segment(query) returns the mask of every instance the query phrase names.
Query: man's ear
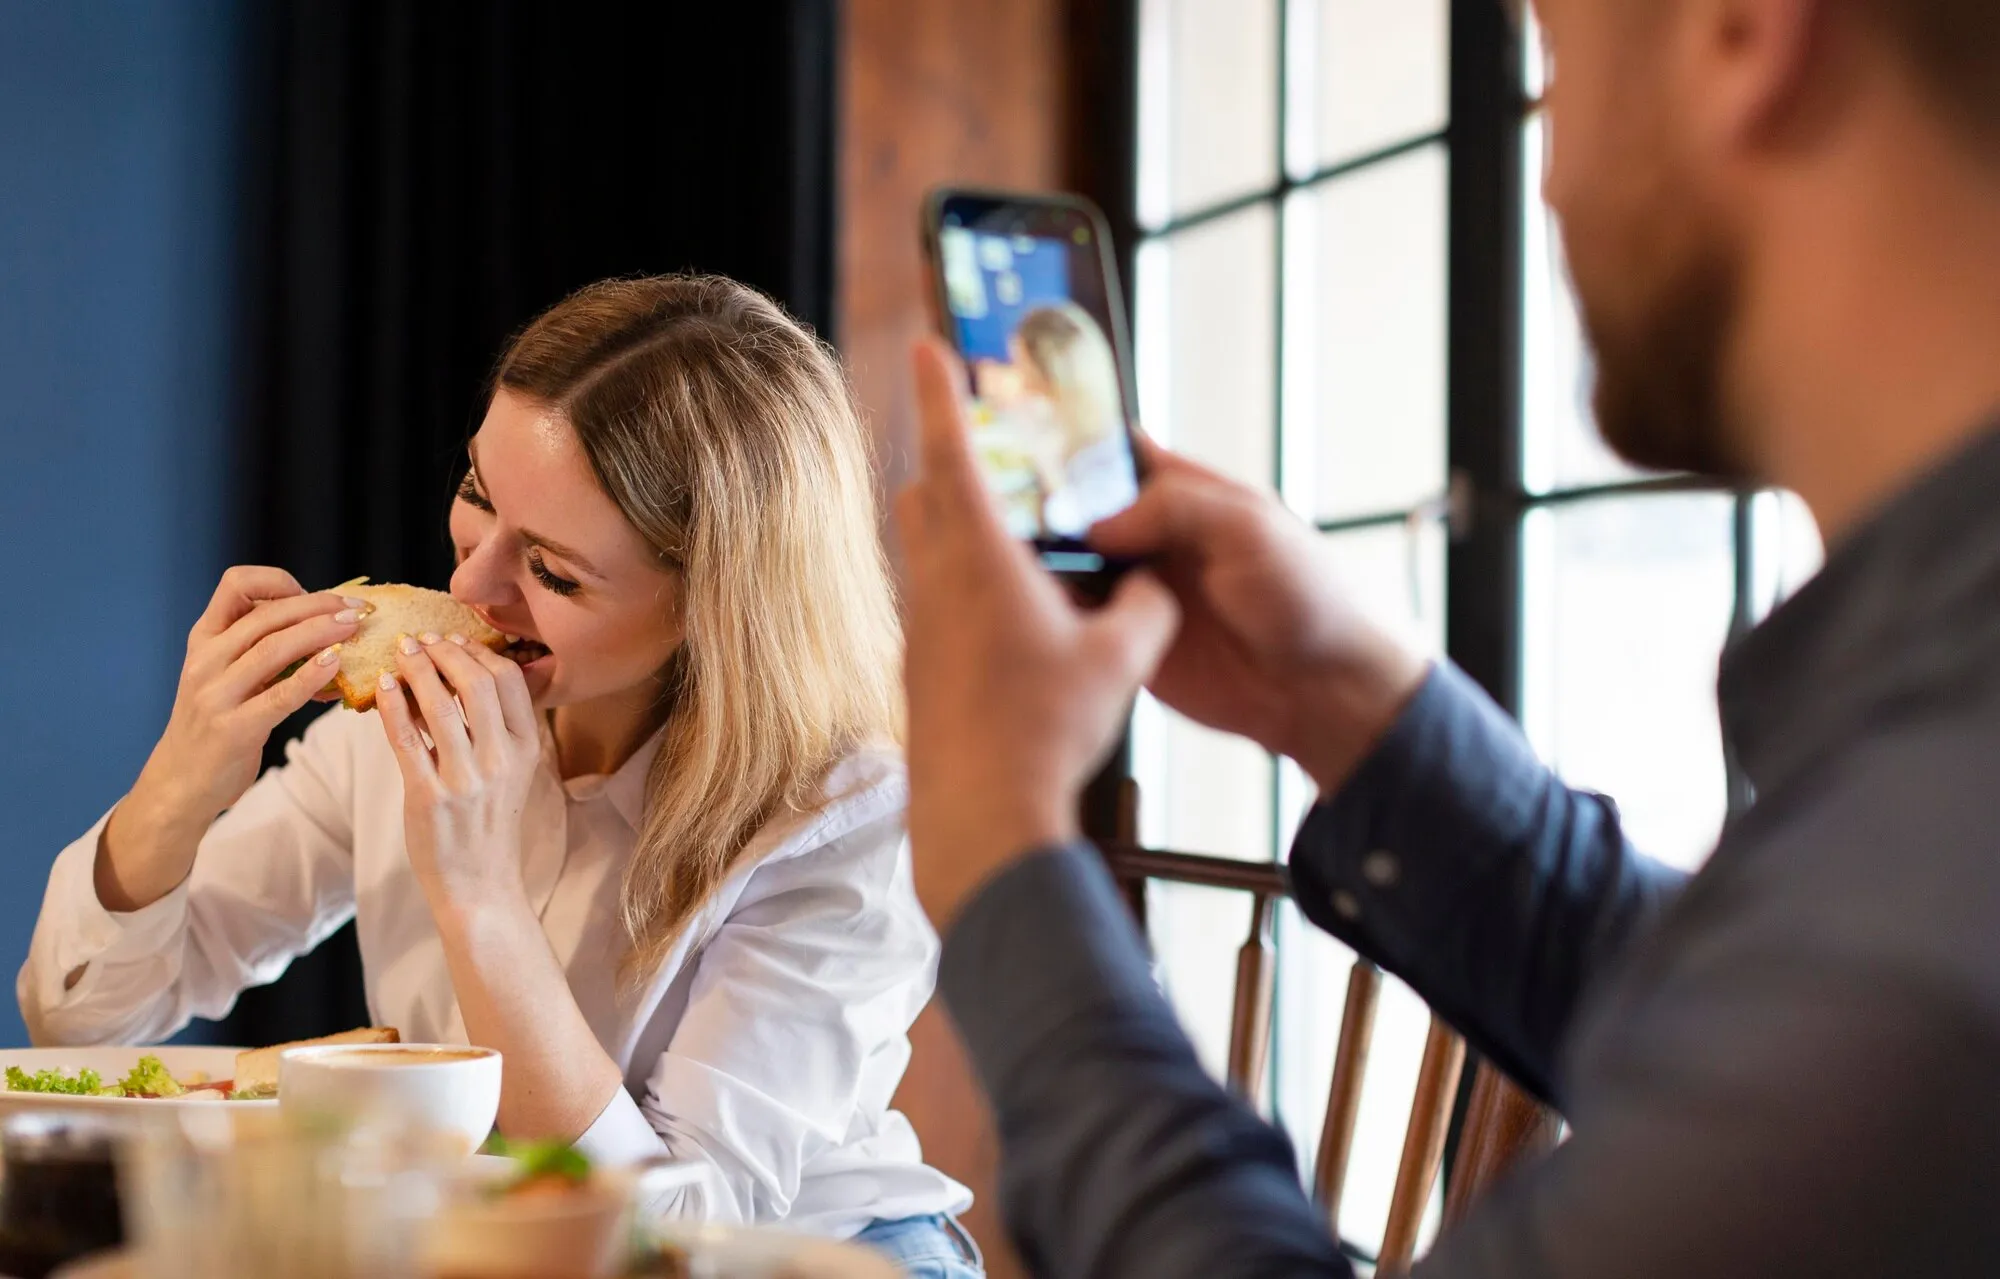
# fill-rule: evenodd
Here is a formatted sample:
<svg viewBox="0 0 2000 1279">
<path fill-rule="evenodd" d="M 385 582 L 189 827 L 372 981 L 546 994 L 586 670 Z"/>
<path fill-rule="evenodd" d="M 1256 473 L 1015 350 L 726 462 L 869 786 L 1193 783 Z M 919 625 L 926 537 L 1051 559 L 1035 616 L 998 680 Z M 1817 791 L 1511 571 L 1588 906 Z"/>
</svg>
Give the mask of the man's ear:
<svg viewBox="0 0 2000 1279">
<path fill-rule="evenodd" d="M 1695 96 L 1695 108 L 1705 119 L 1710 141 L 1730 151 L 1782 146 L 1813 126 L 1832 87 L 1828 84 L 1831 0 L 1704 0 L 1695 54 L 1703 90 Z"/>
</svg>

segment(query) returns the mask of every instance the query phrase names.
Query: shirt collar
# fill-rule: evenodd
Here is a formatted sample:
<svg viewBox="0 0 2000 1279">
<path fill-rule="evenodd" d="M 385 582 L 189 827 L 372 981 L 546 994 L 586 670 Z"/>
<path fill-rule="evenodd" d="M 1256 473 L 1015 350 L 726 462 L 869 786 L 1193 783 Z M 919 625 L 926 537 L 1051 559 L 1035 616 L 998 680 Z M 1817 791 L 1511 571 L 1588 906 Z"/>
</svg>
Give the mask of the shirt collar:
<svg viewBox="0 0 2000 1279">
<path fill-rule="evenodd" d="M 1725 735 L 1755 787 L 1768 793 L 1850 739 L 1866 720 L 1885 706 L 1959 687 L 1975 665 L 1989 665 L 2000 652 L 2000 451 L 2000 421 L 1903 491 L 1832 550 L 1821 573 L 1724 655 L 1717 693 Z"/>
<path fill-rule="evenodd" d="M 635 832 L 640 829 L 645 807 L 647 781 L 652 763 L 661 747 L 666 728 L 663 724 L 613 774 L 603 779 L 596 793 L 608 799 L 614 809 Z M 563 785 L 557 770 L 557 753 L 551 728 L 544 716 L 541 733 L 545 765 L 566 796 L 570 787 Z"/>
</svg>

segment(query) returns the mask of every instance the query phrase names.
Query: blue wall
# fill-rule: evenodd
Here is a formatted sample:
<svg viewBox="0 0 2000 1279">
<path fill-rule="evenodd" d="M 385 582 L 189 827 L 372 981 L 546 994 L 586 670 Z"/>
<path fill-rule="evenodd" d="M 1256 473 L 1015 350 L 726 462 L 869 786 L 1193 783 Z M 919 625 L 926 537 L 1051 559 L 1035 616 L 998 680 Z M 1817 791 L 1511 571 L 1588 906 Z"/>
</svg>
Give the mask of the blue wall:
<svg viewBox="0 0 2000 1279">
<path fill-rule="evenodd" d="M 123 792 L 144 760 L 170 708 L 185 633 L 220 573 L 228 539 L 226 459 L 236 15 L 225 0 L 0 0 L 0 551 L 12 623 L 0 628 L 0 971 L 10 982 L 25 954 L 50 860 Z M 13 999 L 0 1000 L 0 1046 L 26 1042 Z"/>
</svg>

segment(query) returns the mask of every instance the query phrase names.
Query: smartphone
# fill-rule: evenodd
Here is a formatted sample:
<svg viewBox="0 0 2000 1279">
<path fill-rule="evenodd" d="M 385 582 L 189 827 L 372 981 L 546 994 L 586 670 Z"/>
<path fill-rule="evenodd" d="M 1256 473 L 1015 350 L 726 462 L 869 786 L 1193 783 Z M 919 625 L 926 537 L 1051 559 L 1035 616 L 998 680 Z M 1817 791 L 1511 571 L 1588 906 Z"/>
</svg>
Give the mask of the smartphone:
<svg viewBox="0 0 2000 1279">
<path fill-rule="evenodd" d="M 1126 508 L 1137 498 L 1141 476 L 1132 437 L 1132 383 L 1115 260 L 1105 218 L 1088 200 L 1072 196 L 941 188 L 925 200 L 924 229 L 940 325 L 967 368 L 973 445 L 986 485 L 996 499 L 1010 532 L 1033 545 L 1046 567 L 1086 588 L 1107 586 L 1127 565 L 1098 554 L 1083 541 L 1089 526 Z"/>
</svg>

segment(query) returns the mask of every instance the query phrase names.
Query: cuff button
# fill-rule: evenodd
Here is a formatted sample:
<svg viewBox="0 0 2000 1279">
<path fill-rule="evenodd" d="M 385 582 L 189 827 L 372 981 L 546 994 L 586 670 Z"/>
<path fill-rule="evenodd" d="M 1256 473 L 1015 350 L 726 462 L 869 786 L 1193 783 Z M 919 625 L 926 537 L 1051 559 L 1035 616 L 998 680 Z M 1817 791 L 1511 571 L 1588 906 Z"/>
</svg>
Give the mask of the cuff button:
<svg viewBox="0 0 2000 1279">
<path fill-rule="evenodd" d="M 1360 867 L 1362 876 L 1367 883 L 1376 889 L 1389 889 L 1398 882 L 1400 875 L 1400 865 L 1396 856 L 1382 849 L 1367 854 Z"/>
</svg>

